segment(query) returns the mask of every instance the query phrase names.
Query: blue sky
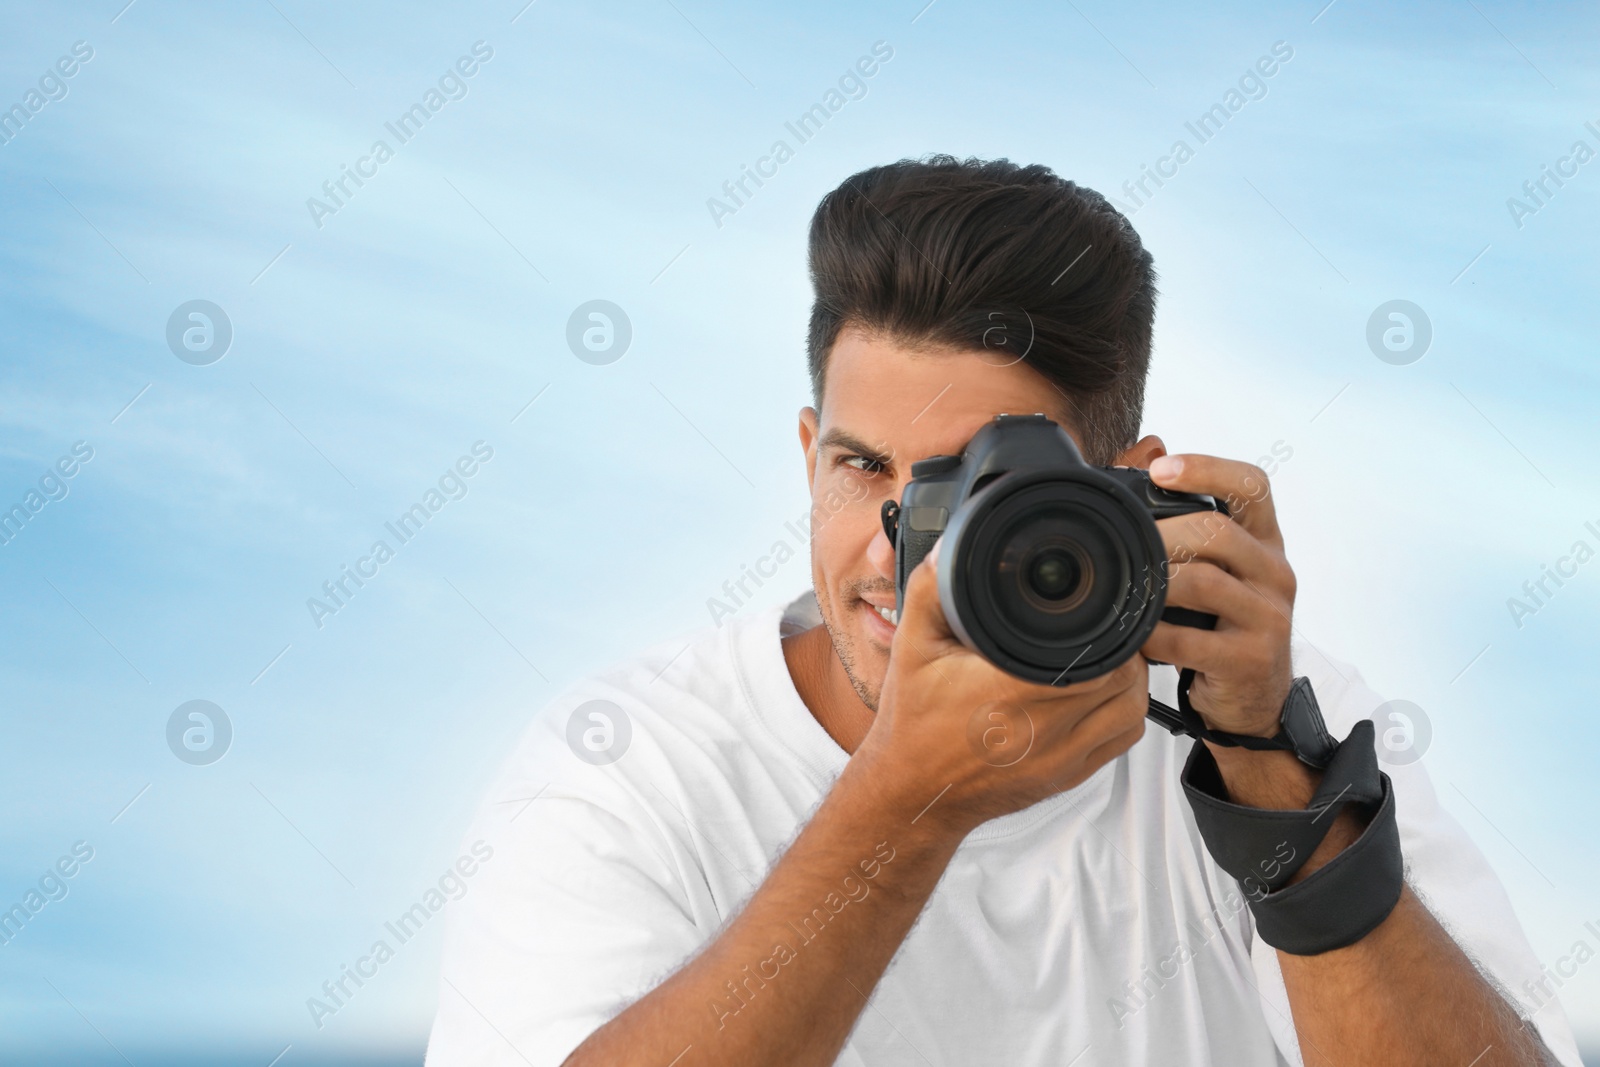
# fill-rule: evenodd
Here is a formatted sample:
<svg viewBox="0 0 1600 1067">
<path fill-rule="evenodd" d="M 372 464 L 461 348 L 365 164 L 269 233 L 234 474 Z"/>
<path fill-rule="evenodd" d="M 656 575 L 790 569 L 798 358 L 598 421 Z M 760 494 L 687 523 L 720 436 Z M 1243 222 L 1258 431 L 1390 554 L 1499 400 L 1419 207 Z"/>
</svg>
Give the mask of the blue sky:
<svg viewBox="0 0 1600 1067">
<path fill-rule="evenodd" d="M 319 1031 L 304 1004 L 452 863 L 484 779 L 545 701 L 582 672 L 711 620 L 705 603 L 807 508 L 793 421 L 804 395 L 805 226 L 819 196 L 862 166 L 938 151 L 1038 162 L 1113 196 L 1185 138 L 1196 151 L 1133 215 L 1163 277 L 1146 426 L 1176 449 L 1254 459 L 1281 441 L 1293 449 L 1276 480 L 1305 636 L 1427 713 L 1434 737 L 1424 757 L 1445 800 L 1502 874 L 1541 959 L 1554 964 L 1599 916 L 1600 860 L 1579 814 L 1595 809 L 1600 720 L 1590 711 L 1600 562 L 1586 563 L 1533 615 L 1514 621 L 1506 602 L 1581 539 L 1600 549 L 1596 344 L 1600 161 L 1589 161 L 1519 221 L 1506 204 L 1583 139 L 1600 151 L 1593 8 L 1494 2 L 1245 6 L 884 4 L 767 9 L 701 3 L 322 6 L 287 0 L 229 6 L 118 1 L 9 11 L 0 41 L 0 107 L 18 103 L 81 40 L 93 52 L 1 149 L 0 507 L 18 503 L 78 441 L 94 453 L 0 553 L 0 667 L 8 758 L 0 784 L 0 902 L 15 903 L 79 840 L 94 854 L 0 954 L 0 1027 L 18 1061 L 178 1063 L 184 1053 L 288 1064 L 418 1054 L 433 1011 L 439 930 L 427 929 Z M 306 606 L 479 441 L 493 451 L 449 503 L 319 629 Z M 234 729 L 228 754 L 207 767 L 174 759 L 165 732 L 175 707 L 199 698 L 222 706 Z M 608 366 L 579 361 L 564 340 L 572 310 L 594 298 L 622 306 L 634 328 L 629 350 Z M 191 299 L 220 305 L 234 333 L 221 361 L 192 366 L 167 348 L 167 319 Z M 1407 366 L 1379 361 L 1365 340 L 1374 308 L 1412 300 L 1433 324 L 1431 348 Z M 1279 41 L 1293 54 L 1205 145 L 1185 131 Z M 804 145 L 785 130 L 879 41 L 893 54 Z M 479 42 L 492 53 L 409 141 L 385 130 Z M 783 138 L 795 151 L 733 214 L 716 219 L 706 203 Z M 306 206 L 381 138 L 394 153 L 329 215 Z M 1600 963 L 1563 988 L 1579 1034 L 1600 1049 Z M 809 574 L 797 559 L 761 590 L 761 604 L 798 593 Z"/>
</svg>

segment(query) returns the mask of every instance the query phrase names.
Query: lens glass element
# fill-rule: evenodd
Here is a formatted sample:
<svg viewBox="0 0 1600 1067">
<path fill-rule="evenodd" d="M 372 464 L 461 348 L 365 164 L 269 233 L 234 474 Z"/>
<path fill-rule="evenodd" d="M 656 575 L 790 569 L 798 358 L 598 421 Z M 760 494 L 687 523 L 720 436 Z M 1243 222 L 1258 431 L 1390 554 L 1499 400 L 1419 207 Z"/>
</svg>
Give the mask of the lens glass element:
<svg viewBox="0 0 1600 1067">
<path fill-rule="evenodd" d="M 963 626 L 982 652 L 1014 669 L 1022 665 L 1050 681 L 1063 674 L 1087 677 L 1120 661 L 1137 645 L 1139 625 L 1150 607 L 1163 562 L 1150 551 L 1160 544 L 1147 515 L 1091 476 L 1002 479 L 981 495 L 961 536 L 960 610 Z"/>
<path fill-rule="evenodd" d="M 1069 610 L 1080 605 L 1093 586 L 1094 562 L 1081 544 L 1068 538 L 1057 538 L 1029 545 L 1013 540 L 1007 547 L 1007 556 L 1022 555 L 1022 561 L 1002 560 L 1001 571 L 1011 570 L 1018 575 L 1021 595 L 1034 607 L 1046 612 L 1056 613 Z"/>
</svg>

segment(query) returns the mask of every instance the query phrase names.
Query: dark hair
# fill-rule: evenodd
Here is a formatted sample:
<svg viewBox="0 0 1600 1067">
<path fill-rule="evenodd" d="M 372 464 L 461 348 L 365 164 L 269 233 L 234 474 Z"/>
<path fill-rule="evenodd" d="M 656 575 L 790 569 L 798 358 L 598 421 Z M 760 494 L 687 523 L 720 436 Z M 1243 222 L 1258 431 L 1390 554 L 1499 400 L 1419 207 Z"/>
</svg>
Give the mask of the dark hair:
<svg viewBox="0 0 1600 1067">
<path fill-rule="evenodd" d="M 815 295 L 808 335 L 808 362 L 816 404 L 821 405 L 828 355 L 842 328 L 851 324 L 913 346 L 941 346 L 997 352 L 1022 359 L 1058 387 L 1089 462 L 1106 464 L 1138 439 L 1157 291 L 1153 260 L 1129 222 L 1100 194 L 1059 177 L 1046 167 L 937 155 L 863 170 L 822 198 L 810 227 L 809 265 Z"/>
</svg>

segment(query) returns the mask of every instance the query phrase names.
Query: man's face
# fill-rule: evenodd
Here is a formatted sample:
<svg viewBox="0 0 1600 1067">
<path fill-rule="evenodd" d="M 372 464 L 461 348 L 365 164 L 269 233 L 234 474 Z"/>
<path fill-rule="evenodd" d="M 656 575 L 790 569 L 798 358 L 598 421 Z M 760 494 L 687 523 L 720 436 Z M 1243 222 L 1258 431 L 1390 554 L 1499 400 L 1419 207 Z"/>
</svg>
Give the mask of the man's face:
<svg viewBox="0 0 1600 1067">
<path fill-rule="evenodd" d="M 989 350 L 910 350 L 893 341 L 851 327 L 842 331 L 829 356 L 821 412 L 802 410 L 800 430 L 813 497 L 812 556 L 813 582 L 822 616 L 843 667 L 864 704 L 876 711 L 895 628 L 882 614 L 895 606 L 894 549 L 883 530 L 879 513 L 884 500 L 899 499 L 915 461 L 937 454 L 959 454 L 971 437 L 997 414 L 1046 413 L 1076 435 L 1064 419 L 1065 397 L 1033 368 Z"/>
</svg>

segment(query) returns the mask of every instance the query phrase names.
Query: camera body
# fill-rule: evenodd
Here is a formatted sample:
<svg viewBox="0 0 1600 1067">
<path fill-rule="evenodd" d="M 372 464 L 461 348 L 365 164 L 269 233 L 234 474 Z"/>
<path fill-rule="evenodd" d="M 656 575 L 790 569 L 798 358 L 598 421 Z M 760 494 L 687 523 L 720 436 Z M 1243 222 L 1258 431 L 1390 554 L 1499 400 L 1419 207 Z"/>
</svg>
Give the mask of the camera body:
<svg viewBox="0 0 1600 1067">
<path fill-rule="evenodd" d="M 1200 511 L 1228 512 L 1211 496 L 1162 490 L 1143 469 L 1089 466 L 1064 428 L 1042 415 L 999 415 L 972 438 L 960 456 L 935 456 L 916 462 L 900 502 L 884 504 L 883 521 L 896 553 L 896 610 L 903 610 L 907 577 L 943 535 L 937 578 L 943 611 L 956 637 L 1010 674 L 1037 683 L 1066 685 L 1112 671 L 1141 647 L 1160 620 L 1210 629 L 1216 616 L 1166 605 L 1167 553 L 1155 520 Z"/>
</svg>

